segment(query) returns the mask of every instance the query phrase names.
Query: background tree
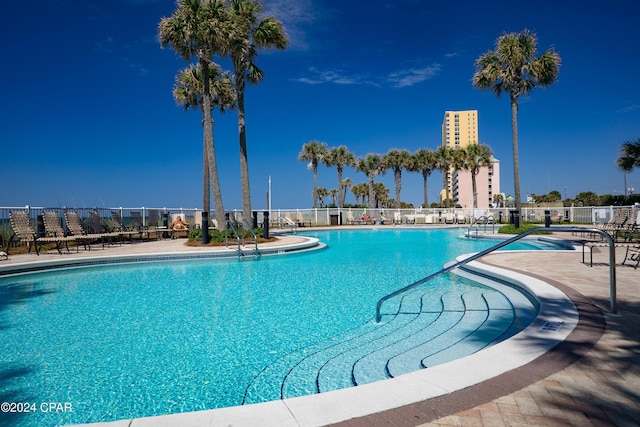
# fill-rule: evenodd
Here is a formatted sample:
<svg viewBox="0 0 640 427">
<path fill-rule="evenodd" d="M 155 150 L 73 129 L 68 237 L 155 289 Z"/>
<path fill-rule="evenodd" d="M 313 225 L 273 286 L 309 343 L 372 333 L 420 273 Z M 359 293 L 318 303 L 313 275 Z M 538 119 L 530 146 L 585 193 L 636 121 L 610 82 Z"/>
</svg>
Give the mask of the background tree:
<svg viewBox="0 0 640 427">
<path fill-rule="evenodd" d="M 472 182 L 473 204 L 473 208 L 478 208 L 477 193 L 477 184 L 476 179 L 481 167 L 490 167 L 492 164 L 492 153 L 490 148 L 484 144 L 469 144 L 464 150 L 460 150 L 462 155 L 463 163 L 462 168 L 469 171 L 471 175 Z"/>
<path fill-rule="evenodd" d="M 214 149 L 213 137 L 212 100 L 210 88 L 209 68 L 212 63 L 213 56 L 220 52 L 223 44 L 221 34 L 225 33 L 228 21 L 223 2 L 218 0 L 178 0 L 176 9 L 171 16 L 162 18 L 158 26 L 160 44 L 163 48 L 169 45 L 183 59 L 188 63 L 195 57 L 201 70 L 201 75 L 203 123 L 203 138 L 207 160 L 209 179 L 202 179 L 208 183 L 210 179 L 217 179 L 217 174 Z M 216 214 L 219 224 L 224 224 L 224 212 L 220 190 L 213 188 L 214 201 Z M 209 187 L 207 183 L 203 187 L 203 211 L 210 213 Z M 203 243 L 208 238 L 207 233 L 203 233 Z"/>
<path fill-rule="evenodd" d="M 577 194 L 575 200 L 578 203 L 582 203 L 582 206 L 600 206 L 600 197 L 595 193 L 591 191 L 582 192 Z"/>
<path fill-rule="evenodd" d="M 526 29 L 519 33 L 505 33 L 497 39 L 495 51 L 489 51 L 478 58 L 475 63 L 476 70 L 472 79 L 472 85 L 476 88 L 482 90 L 491 90 L 499 99 L 503 92 L 509 95 L 511 103 L 514 186 L 516 209 L 521 213 L 521 200 L 519 170 L 518 127 L 517 120 L 519 96 L 524 95 L 529 95 L 534 87 L 549 87 L 556 81 L 561 63 L 561 57 L 552 47 L 537 58 L 537 36 Z"/>
<path fill-rule="evenodd" d="M 324 207 L 324 204 L 323 197 L 325 197 L 329 195 L 329 193 L 327 189 L 323 187 L 319 187 L 316 191 L 318 202 L 320 208 Z"/>
<path fill-rule="evenodd" d="M 427 149 L 418 149 L 412 156 L 412 160 L 408 169 L 410 171 L 418 171 L 422 174 L 423 180 L 424 201 L 423 205 L 425 208 L 429 206 L 428 201 L 428 178 L 432 172 L 436 168 L 437 162 L 436 155 L 434 151 Z"/>
<path fill-rule="evenodd" d="M 258 49 L 274 47 L 281 50 L 286 48 L 289 41 L 281 21 L 272 16 L 262 16 L 263 9 L 261 3 L 256 0 L 232 0 L 229 4 L 230 21 L 231 25 L 225 33 L 226 39 L 226 53 L 230 54 L 235 76 L 235 83 L 238 102 L 238 120 L 240 155 L 240 164 L 243 211 L 243 217 L 247 219 L 251 218 L 251 207 L 245 119 L 245 106 L 244 101 L 245 83 L 257 84 L 264 79 L 264 73 L 255 65 Z"/>
<path fill-rule="evenodd" d="M 313 208 L 317 208 L 318 195 L 317 190 L 317 176 L 318 164 L 324 161 L 324 159 L 328 154 L 328 148 L 326 143 L 320 143 L 315 140 L 311 140 L 311 141 L 303 145 L 302 150 L 298 156 L 298 160 L 309 162 L 307 168 L 313 171 L 313 191 L 312 195 L 313 199 Z"/>
<path fill-rule="evenodd" d="M 402 170 L 404 169 L 411 168 L 412 155 L 405 149 L 401 150 L 396 149 L 392 149 L 383 155 L 381 161 L 385 168 L 393 170 L 394 176 L 395 191 L 396 195 L 395 200 L 395 207 L 400 210 L 401 204 L 400 196 L 402 183 Z"/>
<path fill-rule="evenodd" d="M 451 164 L 453 160 L 453 151 L 450 147 L 442 145 L 435 152 L 435 167 L 442 172 L 443 178 L 443 188 L 445 191 L 445 207 L 450 208 L 450 192 L 449 183 L 451 175 Z"/>
<path fill-rule="evenodd" d="M 359 202 L 361 196 L 362 198 L 362 205 L 366 205 L 366 198 L 368 197 L 369 193 L 369 187 L 367 183 L 362 183 L 352 186 L 351 190 L 355 197 L 356 201 L 356 205 L 357 205 L 361 204 Z"/>
<path fill-rule="evenodd" d="M 498 193 L 499 194 L 494 194 L 493 201 L 494 205 L 498 207 L 503 207 L 504 200 L 504 196 L 502 194 Z"/>
<path fill-rule="evenodd" d="M 390 190 L 381 182 L 374 182 L 373 186 L 374 190 L 375 200 L 375 208 L 387 208 L 390 202 L 389 198 L 389 194 Z"/>
<path fill-rule="evenodd" d="M 346 146 L 342 145 L 338 147 L 331 148 L 328 154 L 323 161 L 329 167 L 335 166 L 337 169 L 338 181 L 339 189 L 342 190 L 342 177 L 344 166 L 355 166 L 355 156 Z M 344 207 L 344 199 L 343 192 L 339 190 L 338 197 L 338 205 L 340 208 Z"/>
<path fill-rule="evenodd" d="M 348 189 L 352 187 L 353 183 L 353 182 L 350 178 L 347 178 L 343 179 L 340 186 L 340 190 L 342 194 L 342 196 L 343 204 L 346 200 L 346 197 Z"/>
<path fill-rule="evenodd" d="M 333 207 L 334 206 L 336 206 L 336 198 L 337 198 L 341 197 L 339 195 L 341 192 L 337 189 L 332 189 L 330 190 L 329 191 L 329 195 L 331 198 Z"/>
<path fill-rule="evenodd" d="M 356 164 L 356 170 L 363 172 L 367 175 L 369 186 L 368 206 L 373 209 L 376 205 L 376 202 L 374 186 L 374 179 L 377 174 L 382 174 L 386 171 L 379 155 L 374 153 L 368 153 L 365 157 L 359 158 Z"/>
<path fill-rule="evenodd" d="M 622 153 L 616 162 L 617 166 L 624 172 L 624 192 L 625 196 L 628 195 L 628 189 L 626 177 L 635 167 L 640 167 L 640 137 L 634 141 L 625 141 L 622 146 Z"/>
</svg>

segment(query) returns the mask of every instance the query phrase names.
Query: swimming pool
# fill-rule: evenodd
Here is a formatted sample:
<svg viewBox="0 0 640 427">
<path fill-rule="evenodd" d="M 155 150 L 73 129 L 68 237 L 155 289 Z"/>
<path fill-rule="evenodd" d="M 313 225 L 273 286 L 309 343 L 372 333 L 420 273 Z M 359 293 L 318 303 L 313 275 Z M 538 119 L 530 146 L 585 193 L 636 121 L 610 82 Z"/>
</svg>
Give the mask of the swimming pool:
<svg viewBox="0 0 640 427">
<path fill-rule="evenodd" d="M 72 403 L 74 412 L 55 413 L 39 411 L 10 418 L 11 425 L 47 425 L 111 420 L 237 405 L 281 396 L 271 396 L 272 382 L 266 381 L 277 366 L 291 358 L 296 369 L 277 388 L 286 390 L 285 397 L 308 392 L 308 380 L 292 381 L 306 372 L 301 367 L 310 360 L 307 355 L 326 343 L 383 331 L 371 322 L 377 300 L 383 295 L 435 271 L 457 255 L 489 247 L 492 243 L 458 238 L 461 230 L 383 230 L 364 232 L 360 230 L 315 233 L 328 246 L 328 250 L 243 262 L 232 260 L 187 261 L 98 267 L 0 278 L 1 314 L 0 332 L 2 353 L 0 364 L 3 400 Z M 410 307 L 423 301 L 419 293 L 417 298 L 384 305 L 385 314 L 412 325 L 414 332 L 429 333 L 429 320 L 413 321 Z M 484 287 L 450 276 L 428 285 L 430 293 L 441 295 L 451 292 L 459 295 L 488 292 Z M 356 369 L 360 369 L 378 357 L 379 351 L 359 357 Z M 407 367 L 397 360 L 391 363 L 393 372 L 404 372 Z M 326 366 L 343 363 L 332 355 Z M 429 316 L 438 312 L 436 307 L 424 311 Z M 533 249 L 526 242 L 514 248 Z M 403 344 L 417 346 L 410 339 Z"/>
</svg>

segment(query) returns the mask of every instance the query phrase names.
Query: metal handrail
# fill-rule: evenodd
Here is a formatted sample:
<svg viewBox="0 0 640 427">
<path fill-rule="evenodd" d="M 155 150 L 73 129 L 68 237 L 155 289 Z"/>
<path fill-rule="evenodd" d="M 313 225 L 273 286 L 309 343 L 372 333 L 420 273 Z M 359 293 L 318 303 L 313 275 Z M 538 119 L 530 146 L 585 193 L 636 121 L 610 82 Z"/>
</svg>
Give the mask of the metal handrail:
<svg viewBox="0 0 640 427">
<path fill-rule="evenodd" d="M 247 219 L 243 219 L 243 224 L 246 229 L 250 232 L 253 237 L 253 241 L 255 244 L 255 249 L 257 255 L 258 253 L 258 240 L 257 236 L 253 230 L 252 226 L 250 224 Z M 244 234 L 243 232 L 243 246 L 244 244 Z"/>
<path fill-rule="evenodd" d="M 474 220 L 468 227 L 467 237 L 471 239 L 471 229 L 475 224 L 476 231 L 476 238 L 477 238 L 480 225 L 484 225 L 484 231 L 486 234 L 487 225 L 491 219 L 492 228 L 492 232 L 495 233 L 495 220 L 492 214 L 487 216 L 483 215 Z"/>
<path fill-rule="evenodd" d="M 376 322 L 380 323 L 381 317 L 380 309 L 383 302 L 429 281 L 432 279 L 495 251 L 507 245 L 523 238 L 534 232 L 546 231 L 553 232 L 570 232 L 574 233 L 579 232 L 597 233 L 605 237 L 609 245 L 610 283 L 610 314 L 617 315 L 616 286 L 615 253 L 615 244 L 612 237 L 603 230 L 574 227 L 541 227 L 526 231 L 511 238 L 505 240 L 487 249 L 472 255 L 465 259 L 454 263 L 441 269 L 441 270 L 387 295 L 381 298 L 378 302 L 376 308 Z"/>
<path fill-rule="evenodd" d="M 227 228 L 230 228 L 233 232 L 237 241 L 238 255 L 239 256 L 241 256 L 242 252 L 241 251 L 241 243 L 240 238 L 232 222 L 227 218 Z M 229 246 L 228 239 L 228 233 L 225 233 L 225 245 L 228 249 Z"/>
</svg>

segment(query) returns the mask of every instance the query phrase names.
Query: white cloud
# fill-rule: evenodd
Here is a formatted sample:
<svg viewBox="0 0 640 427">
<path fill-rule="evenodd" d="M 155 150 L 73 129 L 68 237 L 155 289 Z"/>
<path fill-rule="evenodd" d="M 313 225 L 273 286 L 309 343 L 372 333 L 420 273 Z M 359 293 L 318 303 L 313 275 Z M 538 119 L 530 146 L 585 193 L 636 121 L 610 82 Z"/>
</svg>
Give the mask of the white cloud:
<svg viewBox="0 0 640 427">
<path fill-rule="evenodd" d="M 298 50 L 309 50 L 309 44 L 307 37 L 306 29 L 318 19 L 321 15 L 320 8 L 316 7 L 315 0 L 265 0 L 263 3 L 266 14 L 273 16 L 282 21 L 290 40 L 290 44 L 289 49 Z"/>
<path fill-rule="evenodd" d="M 422 82 L 428 80 L 437 75 L 441 68 L 440 64 L 435 64 L 419 68 L 410 68 L 397 71 L 389 74 L 386 80 L 395 87 L 401 88 L 402 87 L 408 87 Z"/>
<path fill-rule="evenodd" d="M 385 76 L 384 75 L 374 76 L 362 74 L 350 74 L 342 70 L 320 70 L 315 67 L 310 68 L 304 75 L 294 80 L 301 83 L 315 85 L 329 83 L 343 85 L 360 85 L 383 86 L 389 85 L 396 88 L 410 87 L 432 78 L 438 74 L 441 68 L 440 64 L 433 64 L 428 66 L 407 68 L 393 72 Z"/>
</svg>

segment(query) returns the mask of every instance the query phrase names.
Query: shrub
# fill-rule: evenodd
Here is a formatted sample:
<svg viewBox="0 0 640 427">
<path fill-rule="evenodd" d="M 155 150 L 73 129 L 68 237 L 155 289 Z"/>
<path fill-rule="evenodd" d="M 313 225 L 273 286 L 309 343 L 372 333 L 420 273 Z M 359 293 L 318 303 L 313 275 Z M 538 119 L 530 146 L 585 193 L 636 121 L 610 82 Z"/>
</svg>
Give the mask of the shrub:
<svg viewBox="0 0 640 427">
<path fill-rule="evenodd" d="M 510 224 L 500 227 L 498 231 L 499 234 L 521 234 L 526 231 L 541 227 L 535 224 L 529 223 L 522 223 L 519 228 L 515 228 L 514 224 Z M 536 232 L 532 234 L 552 234 L 549 232 Z"/>
</svg>

